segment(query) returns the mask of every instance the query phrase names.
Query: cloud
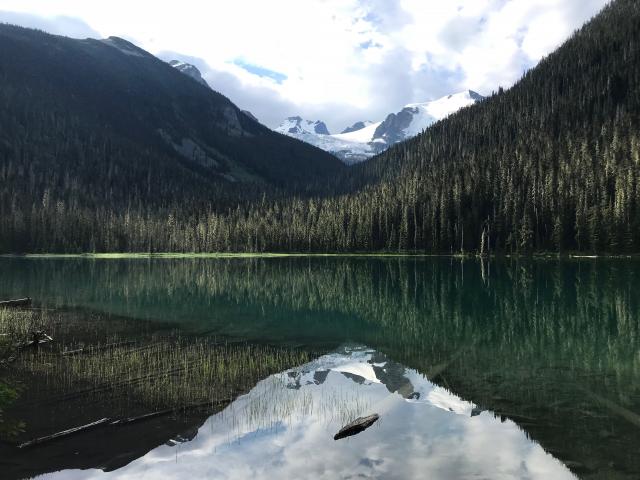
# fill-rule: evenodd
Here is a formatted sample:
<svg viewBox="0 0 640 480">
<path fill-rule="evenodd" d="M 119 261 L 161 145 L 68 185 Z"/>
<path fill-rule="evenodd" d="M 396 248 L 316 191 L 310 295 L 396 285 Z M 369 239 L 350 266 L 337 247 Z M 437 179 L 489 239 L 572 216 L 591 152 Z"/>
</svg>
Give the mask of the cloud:
<svg viewBox="0 0 640 480">
<path fill-rule="evenodd" d="M 152 53 L 179 52 L 199 60 L 197 65 L 212 86 L 243 108 L 250 110 L 268 126 L 276 126 L 282 118 L 292 115 L 324 120 L 332 131 L 338 131 L 360 119 L 379 120 L 407 103 L 431 100 L 450 93 L 470 88 L 486 95 L 500 86 L 508 87 L 605 5 L 607 0 L 362 0 L 280 0 L 273 2 L 258 0 L 237 0 L 223 3 L 182 0 L 179 6 L 169 2 L 114 0 L 107 2 L 89 2 L 82 0 L 3 0 L 3 9 L 13 12 L 13 22 L 71 36 L 119 36 L 128 38 Z"/>
<path fill-rule="evenodd" d="M 83 39 L 100 37 L 97 31 L 93 30 L 89 25 L 80 19 L 66 16 L 44 17 L 27 13 L 4 11 L 0 11 L 0 22 L 12 24 L 42 30 L 54 34 Z"/>
</svg>

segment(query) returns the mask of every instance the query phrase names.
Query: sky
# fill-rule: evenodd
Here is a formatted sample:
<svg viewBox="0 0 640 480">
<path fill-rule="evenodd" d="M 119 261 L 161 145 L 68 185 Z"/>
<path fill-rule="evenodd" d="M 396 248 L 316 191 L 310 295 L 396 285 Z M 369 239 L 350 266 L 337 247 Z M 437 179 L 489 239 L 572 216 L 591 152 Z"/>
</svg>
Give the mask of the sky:
<svg viewBox="0 0 640 480">
<path fill-rule="evenodd" d="M 276 127 L 285 117 L 298 115 L 311 120 L 324 120 L 333 134 L 360 120 L 379 121 L 409 103 L 423 102 L 468 89 L 487 95 L 501 87 L 509 87 L 601 9 L 608 0 L 202 0 L 182 0 L 178 2 L 159 0 L 0 0 L 0 22 L 11 23 L 78 38 L 103 38 L 114 35 L 127 39 L 165 60 L 178 59 L 195 64 L 212 87 L 228 97 L 241 108 L 249 110 L 267 126 Z"/>
</svg>

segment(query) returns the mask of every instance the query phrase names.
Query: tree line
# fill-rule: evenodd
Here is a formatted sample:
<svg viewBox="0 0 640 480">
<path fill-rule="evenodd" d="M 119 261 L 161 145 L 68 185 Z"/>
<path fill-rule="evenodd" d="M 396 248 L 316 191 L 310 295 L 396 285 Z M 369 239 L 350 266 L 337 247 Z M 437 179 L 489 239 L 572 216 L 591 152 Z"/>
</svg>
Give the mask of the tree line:
<svg viewBox="0 0 640 480">
<path fill-rule="evenodd" d="M 539 252 L 637 253 L 640 249 L 640 35 L 640 6 L 632 0 L 616 0 L 507 91 L 500 90 L 478 104 L 462 110 L 429 128 L 418 137 L 393 147 L 376 158 L 336 175 L 331 181 L 322 178 L 293 193 L 257 184 L 229 185 L 205 182 L 187 172 L 176 175 L 174 164 L 153 154 L 128 151 L 125 144 L 112 144 L 70 119 L 39 107 L 24 112 L 1 108 L 2 121 L 16 130 L 0 144 L 0 250 L 7 252 L 32 251 L 177 251 L 192 252 L 225 251 L 357 252 L 364 251 L 447 253 L 526 253 Z M 29 116 L 40 116 L 41 131 L 30 128 Z M 0 89 L 0 101 L 9 106 L 11 91 Z"/>
</svg>

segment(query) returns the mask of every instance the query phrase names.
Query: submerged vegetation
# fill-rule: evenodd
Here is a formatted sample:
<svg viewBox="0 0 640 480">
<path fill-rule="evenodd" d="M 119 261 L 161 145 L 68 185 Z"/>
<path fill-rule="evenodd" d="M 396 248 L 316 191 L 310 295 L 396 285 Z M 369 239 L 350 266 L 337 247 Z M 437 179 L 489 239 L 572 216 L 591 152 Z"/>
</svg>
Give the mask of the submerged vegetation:
<svg viewBox="0 0 640 480">
<path fill-rule="evenodd" d="M 25 405 L 17 404 L 18 410 L 23 413 L 42 404 L 62 404 L 73 399 L 89 405 L 109 418 L 129 418 L 133 413 L 148 414 L 163 410 L 179 412 L 194 408 L 216 411 L 261 379 L 290 367 L 309 361 L 311 355 L 303 350 L 252 344 L 217 341 L 208 337 L 181 336 L 172 331 L 138 335 L 132 340 L 103 332 L 105 341 L 89 344 L 86 336 L 78 335 L 76 328 L 82 329 L 82 318 L 64 313 L 48 314 L 38 311 L 0 310 L 0 329 L 13 345 L 9 363 L 3 365 L 0 375 L 9 382 L 21 381 L 24 385 L 24 398 L 29 398 Z M 54 341 L 39 347 L 15 348 L 31 336 L 33 327 L 57 333 Z M 15 392 L 2 383 L 3 389 L 1 398 L 6 406 L 17 399 Z M 28 421 L 25 436 L 30 432 Z"/>
<path fill-rule="evenodd" d="M 173 408 L 177 409 L 204 404 L 221 406 L 232 400 L 237 394 L 251 387 L 258 380 L 289 367 L 308 361 L 309 357 L 305 352 L 264 346 L 218 343 L 207 338 L 190 339 L 173 336 L 154 336 L 148 343 L 129 347 L 99 348 L 87 348 L 81 354 L 60 356 L 54 359 L 33 357 L 23 364 L 24 368 L 44 374 L 48 382 L 55 383 L 61 382 L 66 391 L 72 391 L 79 385 L 88 385 L 91 389 L 91 395 L 113 390 L 129 399 L 140 402 L 150 409 Z"/>
<path fill-rule="evenodd" d="M 33 332 L 40 331 L 46 325 L 52 328 L 52 323 L 48 320 L 46 312 L 41 311 L 19 310 L 4 308 L 0 308 L 0 361 L 5 362 L 15 356 L 18 345 L 22 344 L 31 340 Z"/>
</svg>

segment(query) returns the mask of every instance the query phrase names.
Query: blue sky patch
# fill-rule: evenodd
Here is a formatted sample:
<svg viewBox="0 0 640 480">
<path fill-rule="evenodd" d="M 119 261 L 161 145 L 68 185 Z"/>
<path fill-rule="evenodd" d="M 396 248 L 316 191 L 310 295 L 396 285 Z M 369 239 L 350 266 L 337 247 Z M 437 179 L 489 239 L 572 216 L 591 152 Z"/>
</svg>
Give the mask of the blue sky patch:
<svg viewBox="0 0 640 480">
<path fill-rule="evenodd" d="M 263 77 L 269 78 L 280 84 L 289 77 L 285 74 L 275 71 L 256 65 L 247 62 L 241 59 L 234 59 L 232 62 L 233 64 L 238 66 L 250 73 L 258 76 Z"/>
<path fill-rule="evenodd" d="M 378 43 L 374 43 L 371 39 L 367 41 L 359 44 L 359 48 L 363 50 L 369 49 L 372 48 L 382 48 L 382 45 Z"/>
</svg>

